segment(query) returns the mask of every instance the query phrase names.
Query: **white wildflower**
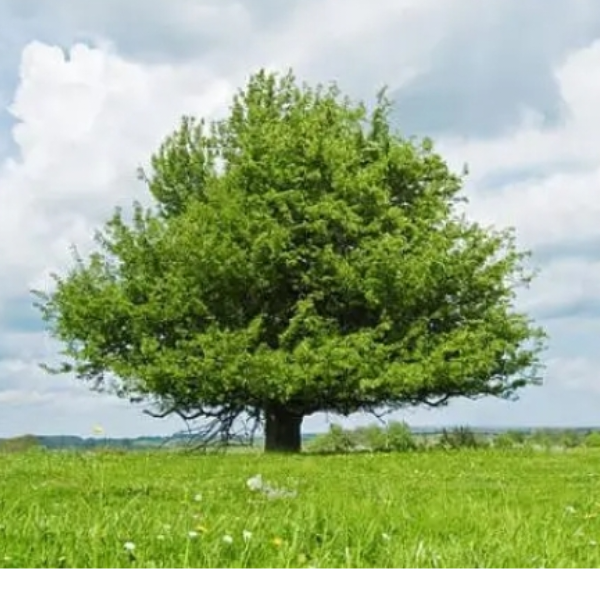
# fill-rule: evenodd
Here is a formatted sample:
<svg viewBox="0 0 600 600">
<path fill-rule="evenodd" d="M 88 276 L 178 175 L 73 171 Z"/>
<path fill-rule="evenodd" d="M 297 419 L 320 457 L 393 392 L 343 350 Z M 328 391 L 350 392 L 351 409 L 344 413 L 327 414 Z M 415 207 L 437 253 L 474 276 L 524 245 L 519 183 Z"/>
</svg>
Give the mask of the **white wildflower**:
<svg viewBox="0 0 600 600">
<path fill-rule="evenodd" d="M 243 540 L 246 542 L 248 542 L 250 541 L 252 537 L 252 533 L 250 531 L 246 530 L 245 529 L 242 533 Z"/>
<path fill-rule="evenodd" d="M 197 502 L 201 502 L 203 498 L 202 494 L 200 493 L 199 493 L 194 496 L 194 501 Z"/>
<path fill-rule="evenodd" d="M 188 537 L 191 539 L 197 538 L 199 534 L 198 533 L 197 531 L 193 531 L 193 530 L 188 532 Z"/>
<path fill-rule="evenodd" d="M 125 551 L 130 552 L 130 553 L 134 552 L 136 547 L 134 543 L 130 541 L 126 541 L 128 542 L 125 542 L 123 547 Z"/>
<path fill-rule="evenodd" d="M 231 535 L 224 535 L 222 538 L 223 543 L 230 545 L 233 543 L 233 539 Z"/>
<path fill-rule="evenodd" d="M 391 540 L 391 536 L 387 533 L 382 533 L 382 535 L 381 536 L 384 542 L 390 542 Z"/>
<path fill-rule="evenodd" d="M 248 488 L 252 491 L 259 491 L 263 489 L 263 482 L 262 477 L 259 473 L 247 480 L 246 484 Z"/>
</svg>

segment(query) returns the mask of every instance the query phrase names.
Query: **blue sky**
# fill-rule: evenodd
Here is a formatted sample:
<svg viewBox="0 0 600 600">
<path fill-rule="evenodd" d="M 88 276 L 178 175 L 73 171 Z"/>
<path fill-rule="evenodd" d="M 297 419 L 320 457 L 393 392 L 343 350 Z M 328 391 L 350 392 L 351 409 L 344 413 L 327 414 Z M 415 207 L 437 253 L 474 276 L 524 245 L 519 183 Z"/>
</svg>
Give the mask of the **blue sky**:
<svg viewBox="0 0 600 600">
<path fill-rule="evenodd" d="M 396 414 L 413 425 L 564 426 L 600 424 L 600 110 L 600 4 L 595 0 L 325 0 L 282 1 L 174 0 L 158 3 L 125 0 L 84 3 L 74 0 L 0 0 L 0 216 L 0 436 L 34 433 L 88 435 L 97 423 L 113 436 L 167 433 L 179 429 L 179 422 L 156 422 L 120 400 L 92 393 L 69 377 L 51 377 L 39 369 L 37 363 L 57 358 L 57 346 L 46 336 L 27 290 L 49 285 L 48 274 L 69 266 L 69 246 L 74 243 L 84 251 L 89 248 L 92 232 L 111 213 L 113 206 L 147 198 L 134 173 L 185 113 L 211 118 L 222 115 L 232 94 L 255 68 L 294 69 L 301 78 L 313 82 L 335 80 L 352 96 L 369 100 L 386 83 L 396 103 L 396 122 L 405 134 L 430 135 L 453 168 L 468 164 L 469 215 L 485 223 L 515 227 L 521 245 L 532 250 L 541 275 L 519 301 L 551 334 L 544 387 L 525 391 L 517 404 L 485 399 L 476 403 L 457 401 L 443 411 L 417 410 Z M 306 420 L 306 431 L 324 429 L 327 420 L 321 414 Z"/>
</svg>

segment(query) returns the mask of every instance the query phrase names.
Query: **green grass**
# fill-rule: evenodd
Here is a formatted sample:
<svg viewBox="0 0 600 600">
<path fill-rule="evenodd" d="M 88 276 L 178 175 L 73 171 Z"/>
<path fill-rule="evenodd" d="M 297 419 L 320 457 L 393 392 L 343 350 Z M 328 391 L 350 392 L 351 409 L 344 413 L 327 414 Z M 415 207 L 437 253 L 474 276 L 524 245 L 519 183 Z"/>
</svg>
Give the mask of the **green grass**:
<svg viewBox="0 0 600 600">
<path fill-rule="evenodd" d="M 0 456 L 0 565 L 7 567 L 534 567 L 600 567 L 600 450 L 576 450 L 562 453 L 515 451 L 435 451 L 410 454 L 288 457 L 251 454 L 196 456 L 165 453 L 132 454 L 35 452 Z M 273 499 L 248 489 L 246 479 L 259 473 L 274 486 L 297 491 L 296 497 Z M 135 552 L 128 552 L 123 546 L 128 542 L 135 544 Z M 224 542 L 224 536 L 232 536 L 233 543 Z M 244 541 L 243 530 L 253 535 Z"/>
</svg>

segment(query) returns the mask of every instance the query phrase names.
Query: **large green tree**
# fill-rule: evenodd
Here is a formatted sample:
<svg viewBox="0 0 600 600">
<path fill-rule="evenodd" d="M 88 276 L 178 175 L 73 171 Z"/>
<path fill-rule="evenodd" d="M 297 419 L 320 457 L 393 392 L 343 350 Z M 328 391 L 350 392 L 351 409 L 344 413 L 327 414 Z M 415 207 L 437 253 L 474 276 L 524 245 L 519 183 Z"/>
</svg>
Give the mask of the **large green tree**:
<svg viewBox="0 0 600 600">
<path fill-rule="evenodd" d="M 49 293 L 34 292 L 51 333 L 63 343 L 66 360 L 54 372 L 71 372 L 100 389 L 150 404 L 155 415 L 177 414 L 186 419 L 213 417 L 225 434 L 242 415 L 265 424 L 267 450 L 299 451 L 302 418 L 321 410 L 341 414 L 419 405 L 444 406 L 454 397 L 515 399 L 520 388 L 539 381 L 540 355 L 545 334 L 513 306 L 517 289 L 532 278 L 511 232 L 487 229 L 464 218 L 459 206 L 462 177 L 452 173 L 428 140 L 418 142 L 401 138 L 390 127 L 390 104 L 382 92 L 371 109 L 343 97 L 335 86 L 313 88 L 297 83 L 292 73 L 282 76 L 259 71 L 234 98 L 227 118 L 210 124 L 187 117 L 152 157 L 152 170 L 142 174 L 155 202 L 149 209 L 135 204 L 133 218 L 126 219 L 119 210 L 98 234 L 96 251 L 84 259 L 75 252 L 74 266 Z"/>
</svg>

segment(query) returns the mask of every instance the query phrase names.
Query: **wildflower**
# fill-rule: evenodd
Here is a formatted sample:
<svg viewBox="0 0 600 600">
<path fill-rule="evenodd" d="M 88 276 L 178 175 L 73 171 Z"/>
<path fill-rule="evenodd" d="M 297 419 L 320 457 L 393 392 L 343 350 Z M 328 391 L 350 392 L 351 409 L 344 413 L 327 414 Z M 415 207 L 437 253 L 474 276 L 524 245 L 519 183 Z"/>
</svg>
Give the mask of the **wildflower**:
<svg viewBox="0 0 600 600">
<path fill-rule="evenodd" d="M 263 489 L 263 482 L 262 477 L 259 473 L 247 480 L 246 484 L 248 488 L 252 491 L 259 491 Z"/>
<path fill-rule="evenodd" d="M 201 493 L 199 493 L 194 496 L 194 501 L 197 502 L 201 502 L 203 497 Z"/>
<path fill-rule="evenodd" d="M 387 533 L 382 533 L 381 536 L 384 542 L 390 542 L 391 538 L 391 536 Z"/>
<path fill-rule="evenodd" d="M 283 542 L 283 540 L 279 537 L 274 537 L 272 541 L 273 545 L 278 548 L 282 546 Z"/>
<path fill-rule="evenodd" d="M 565 512 L 568 514 L 575 514 L 576 512 L 575 506 L 569 505 L 565 507 Z"/>
<path fill-rule="evenodd" d="M 231 535 L 225 534 L 222 538 L 223 543 L 230 545 L 233 543 L 233 539 Z"/>
<path fill-rule="evenodd" d="M 246 530 L 245 529 L 242 533 L 243 540 L 246 542 L 248 542 L 250 541 L 252 537 L 252 533 L 250 531 Z"/>
<path fill-rule="evenodd" d="M 97 425 L 95 425 L 92 429 L 93 434 L 97 436 L 100 436 L 104 434 L 104 430 L 101 426 Z"/>
<path fill-rule="evenodd" d="M 193 531 L 193 530 L 188 532 L 188 538 L 192 539 L 197 538 L 199 534 L 198 533 L 197 531 Z"/>
<path fill-rule="evenodd" d="M 130 541 L 126 541 L 128 542 L 125 542 L 123 547 L 126 552 L 132 553 L 134 552 L 136 547 L 134 543 Z"/>
</svg>

